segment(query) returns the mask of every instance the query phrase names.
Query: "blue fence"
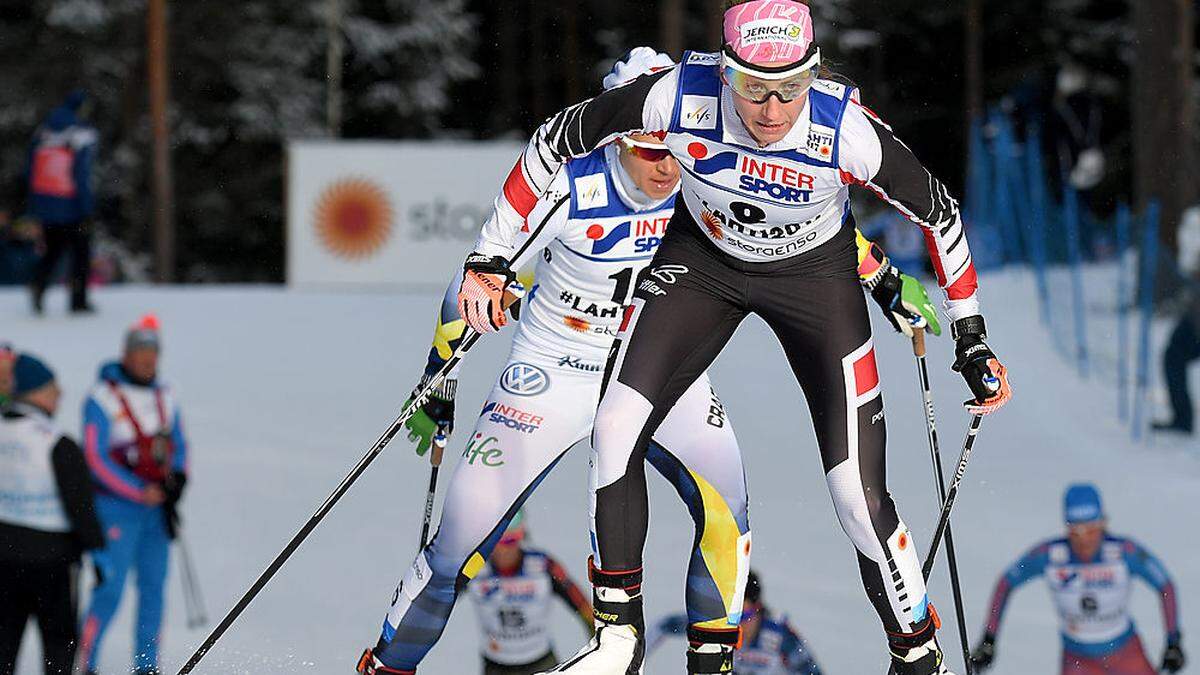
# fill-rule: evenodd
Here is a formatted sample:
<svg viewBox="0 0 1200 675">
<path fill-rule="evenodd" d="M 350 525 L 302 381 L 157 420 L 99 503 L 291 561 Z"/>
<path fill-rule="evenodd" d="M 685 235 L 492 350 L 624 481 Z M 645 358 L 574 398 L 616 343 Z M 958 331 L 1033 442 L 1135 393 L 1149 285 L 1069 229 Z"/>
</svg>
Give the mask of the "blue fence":
<svg viewBox="0 0 1200 675">
<path fill-rule="evenodd" d="M 1151 336 L 1159 246 L 1160 208 L 1154 203 L 1137 215 L 1122 203 L 1111 217 L 1097 218 L 1060 168 L 1047 166 L 1040 126 L 1033 120 L 1019 126 L 1004 112 L 993 108 L 984 123 L 974 125 L 969 143 L 971 152 L 965 208 L 972 235 L 982 249 L 994 252 L 986 266 L 1025 266 L 1034 276 L 1041 321 L 1057 350 L 1072 363 L 1081 378 L 1115 378 L 1117 417 L 1129 426 L 1133 439 L 1142 440 L 1149 415 L 1147 408 L 1153 374 Z M 1116 351 L 1111 369 L 1098 369 L 1087 295 L 1115 291 Z M 1110 260 L 1116 270 L 1116 283 L 1087 284 L 1084 277 L 1087 263 Z"/>
</svg>

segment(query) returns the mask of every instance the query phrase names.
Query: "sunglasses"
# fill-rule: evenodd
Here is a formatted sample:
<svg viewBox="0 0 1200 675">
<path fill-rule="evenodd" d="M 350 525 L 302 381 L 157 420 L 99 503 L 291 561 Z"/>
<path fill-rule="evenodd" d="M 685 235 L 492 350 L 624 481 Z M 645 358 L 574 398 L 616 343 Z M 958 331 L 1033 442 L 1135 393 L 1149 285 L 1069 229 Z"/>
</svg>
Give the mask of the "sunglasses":
<svg viewBox="0 0 1200 675">
<path fill-rule="evenodd" d="M 662 161 L 671 155 L 671 151 L 667 147 L 660 144 L 653 144 L 634 140 L 628 137 L 622 137 L 620 140 L 622 146 L 626 152 L 640 159 L 650 162 L 656 163 Z"/>
<path fill-rule="evenodd" d="M 819 48 L 814 48 L 808 57 L 796 63 L 779 67 L 768 67 L 756 66 L 740 59 L 727 45 L 724 51 L 722 79 L 733 91 L 743 98 L 755 104 L 765 104 L 773 95 L 782 103 L 789 103 L 803 97 L 809 90 L 818 77 L 820 69 L 821 57 Z"/>
</svg>

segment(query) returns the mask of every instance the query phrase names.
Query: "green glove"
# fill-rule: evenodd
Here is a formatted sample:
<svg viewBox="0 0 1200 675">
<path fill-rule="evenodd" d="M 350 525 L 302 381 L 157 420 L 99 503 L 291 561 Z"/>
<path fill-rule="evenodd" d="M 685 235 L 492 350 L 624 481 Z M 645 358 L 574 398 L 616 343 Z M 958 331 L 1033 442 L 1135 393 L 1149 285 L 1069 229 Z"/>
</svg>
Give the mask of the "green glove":
<svg viewBox="0 0 1200 675">
<path fill-rule="evenodd" d="M 408 439 L 416 444 L 415 451 L 420 456 L 424 456 L 430 448 L 434 437 L 440 433 L 448 436 L 453 431 L 453 424 L 457 379 L 446 378 L 435 388 L 429 398 L 405 424 L 405 428 L 409 430 Z M 416 387 L 405 404 L 406 408 L 430 379 L 427 374 L 422 379 L 420 384 Z"/>
<path fill-rule="evenodd" d="M 902 273 L 892 264 L 885 271 L 880 274 L 871 291 L 872 296 L 883 310 L 885 316 L 900 333 L 912 338 L 915 329 L 924 329 L 939 337 L 942 333 L 936 308 L 930 301 L 923 285 L 915 278 Z"/>
</svg>

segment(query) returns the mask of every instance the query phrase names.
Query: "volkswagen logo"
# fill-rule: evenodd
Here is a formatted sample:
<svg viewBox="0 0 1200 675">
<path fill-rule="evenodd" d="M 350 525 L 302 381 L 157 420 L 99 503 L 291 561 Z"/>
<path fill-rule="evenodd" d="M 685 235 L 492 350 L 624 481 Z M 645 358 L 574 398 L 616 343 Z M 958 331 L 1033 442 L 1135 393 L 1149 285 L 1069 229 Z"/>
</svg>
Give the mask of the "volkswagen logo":
<svg viewBox="0 0 1200 675">
<path fill-rule="evenodd" d="M 511 365 L 505 370 L 500 379 L 501 388 L 509 393 L 520 396 L 533 396 L 544 392 L 549 386 L 549 377 L 542 369 L 530 364 L 517 362 Z"/>
</svg>

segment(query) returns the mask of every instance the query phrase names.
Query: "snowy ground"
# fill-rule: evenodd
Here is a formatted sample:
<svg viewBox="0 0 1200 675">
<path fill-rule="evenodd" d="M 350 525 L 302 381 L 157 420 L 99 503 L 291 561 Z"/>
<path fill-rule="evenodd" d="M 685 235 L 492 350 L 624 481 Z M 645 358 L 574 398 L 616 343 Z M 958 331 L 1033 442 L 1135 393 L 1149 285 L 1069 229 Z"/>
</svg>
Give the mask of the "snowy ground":
<svg viewBox="0 0 1200 675">
<path fill-rule="evenodd" d="M 213 621 L 231 605 L 390 420 L 420 372 L 438 299 L 432 294 L 330 294 L 263 287 L 101 290 L 98 316 L 77 320 L 60 314 L 65 296 L 50 296 L 51 316 L 37 321 L 26 314 L 26 297 L 14 289 L 0 292 L 0 336 L 50 359 L 67 391 L 60 422 L 77 431 L 80 402 L 101 360 L 114 356 L 124 327 L 145 310 L 158 311 L 165 325 L 165 374 L 179 389 L 193 441 L 192 480 L 184 511 Z M 1200 604 L 1200 548 L 1195 541 L 1200 462 L 1194 447 L 1180 442 L 1133 447 L 1115 417 L 1110 385 L 1081 381 L 1059 356 L 1037 321 L 1032 280 L 1026 273 L 1002 272 L 983 278 L 984 299 L 994 346 L 1010 365 L 1017 398 L 1003 414 L 986 421 L 959 502 L 955 529 L 972 637 L 978 635 L 994 578 L 1015 556 L 1040 539 L 1060 533 L 1060 492 L 1069 481 L 1094 480 L 1103 487 L 1114 531 L 1134 535 L 1163 557 L 1179 585 L 1187 652 L 1200 659 L 1190 612 Z M 835 521 L 801 394 L 766 326 L 753 318 L 744 325 L 714 368 L 714 382 L 724 397 L 748 460 L 756 557 L 769 605 L 787 614 L 809 639 L 827 673 L 862 675 L 885 672 L 885 657 L 878 624 L 861 589 L 852 549 Z M 398 441 L 359 483 L 207 658 L 198 673 L 349 673 L 362 648 L 374 643 L 396 579 L 414 553 L 428 469 Z M 877 342 L 889 414 L 891 488 L 910 527 L 926 541 L 937 512 L 909 343 L 881 329 Z M 587 552 L 585 451 L 577 448 L 535 494 L 527 511 L 535 542 L 560 556 L 582 580 Z M 648 617 L 679 611 L 691 522 L 665 482 L 655 478 L 647 562 Z M 1000 641 L 996 673 L 1046 674 L 1057 671 L 1056 623 L 1044 587 L 1021 590 L 1012 603 Z M 947 463 L 953 463 L 967 418 L 955 405 L 966 392 L 950 369 L 951 345 L 943 338 L 932 343 L 930 357 Z M 430 673 L 476 672 L 477 639 L 471 607 L 461 607 L 422 672 Z M 479 406 L 507 350 L 503 339 L 481 343 L 466 370 L 459 397 L 463 411 Z M 163 664 L 173 672 L 207 632 L 186 630 L 177 573 L 172 574 Z M 122 672 L 129 659 L 131 628 L 128 602 L 103 648 L 104 674 Z M 1140 588 L 1134 609 L 1152 660 L 1160 654 L 1162 635 L 1155 594 Z M 947 625 L 945 643 L 955 645 L 953 612 L 943 567 L 938 567 L 931 590 Z M 681 672 L 683 641 L 656 652 L 646 670 L 653 674 Z M 555 631 L 560 654 L 575 650 L 583 636 L 565 612 Z M 33 673 L 34 641 L 28 640 L 20 673 Z M 1100 325 L 1098 341 L 1111 340 Z"/>
</svg>

